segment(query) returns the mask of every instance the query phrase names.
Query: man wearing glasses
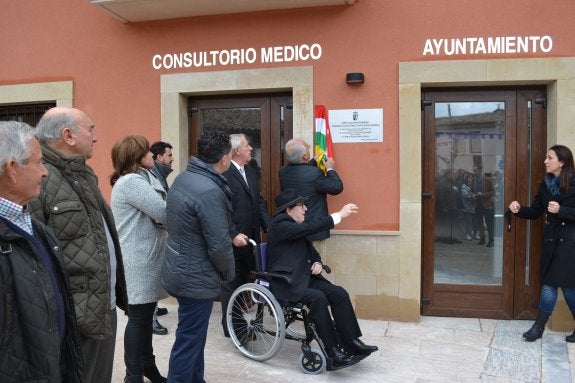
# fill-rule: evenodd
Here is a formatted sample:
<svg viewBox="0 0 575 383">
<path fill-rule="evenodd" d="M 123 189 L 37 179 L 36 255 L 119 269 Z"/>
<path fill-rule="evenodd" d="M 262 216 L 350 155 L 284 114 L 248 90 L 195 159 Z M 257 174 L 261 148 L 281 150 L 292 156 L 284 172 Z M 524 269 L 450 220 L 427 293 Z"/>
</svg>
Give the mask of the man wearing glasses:
<svg viewBox="0 0 575 383">
<path fill-rule="evenodd" d="M 268 231 L 267 259 L 267 271 L 287 275 L 293 279 L 293 284 L 288 284 L 280 280 L 272 282 L 271 290 L 277 299 L 292 302 L 301 302 L 309 308 L 309 314 L 323 343 L 333 370 L 353 365 L 373 352 L 379 350 L 377 346 L 366 345 L 359 339 L 362 334 L 348 294 L 345 289 L 330 282 L 321 275 L 323 268 L 320 256 L 311 243 L 309 236 L 319 231 L 331 229 L 343 219 L 358 211 L 358 206 L 352 203 L 347 204 L 338 212 L 311 220 L 306 220 L 306 198 L 301 196 L 293 189 L 286 189 L 275 198 L 276 210 Z M 331 306 L 333 319 L 327 306 Z"/>
</svg>

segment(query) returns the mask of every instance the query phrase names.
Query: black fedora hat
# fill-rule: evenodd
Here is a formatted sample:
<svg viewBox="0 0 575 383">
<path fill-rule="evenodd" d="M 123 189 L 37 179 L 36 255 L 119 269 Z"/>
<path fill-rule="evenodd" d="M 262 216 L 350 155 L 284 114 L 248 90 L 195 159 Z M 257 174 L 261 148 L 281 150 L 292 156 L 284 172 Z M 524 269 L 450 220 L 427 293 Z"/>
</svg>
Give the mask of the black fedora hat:
<svg viewBox="0 0 575 383">
<path fill-rule="evenodd" d="M 275 215 L 280 213 L 289 207 L 301 202 L 304 202 L 308 199 L 299 195 L 298 194 L 295 189 L 286 189 L 279 194 L 275 198 L 276 210 Z"/>
</svg>

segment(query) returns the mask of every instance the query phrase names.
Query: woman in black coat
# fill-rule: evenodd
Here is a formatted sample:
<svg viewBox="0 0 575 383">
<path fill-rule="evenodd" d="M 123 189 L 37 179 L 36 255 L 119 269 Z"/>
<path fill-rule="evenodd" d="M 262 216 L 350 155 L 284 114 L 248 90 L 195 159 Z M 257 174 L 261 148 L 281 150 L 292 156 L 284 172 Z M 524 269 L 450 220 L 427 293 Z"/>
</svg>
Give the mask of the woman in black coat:
<svg viewBox="0 0 575 383">
<path fill-rule="evenodd" d="M 508 208 L 519 217 L 529 219 L 534 219 L 546 212 L 540 266 L 541 293 L 537 319 L 531 329 L 523 334 L 524 340 L 531 341 L 541 338 L 545 325 L 551 314 L 556 304 L 559 286 L 562 290 L 566 301 L 570 310 L 575 318 L 575 189 L 575 172 L 572 151 L 563 145 L 555 145 L 548 150 L 545 161 L 546 173 L 544 180 L 541 184 L 539 191 L 530 207 L 522 206 L 516 201 L 512 201 Z M 575 342 L 575 330 L 572 335 L 566 337 L 566 342 Z"/>
</svg>

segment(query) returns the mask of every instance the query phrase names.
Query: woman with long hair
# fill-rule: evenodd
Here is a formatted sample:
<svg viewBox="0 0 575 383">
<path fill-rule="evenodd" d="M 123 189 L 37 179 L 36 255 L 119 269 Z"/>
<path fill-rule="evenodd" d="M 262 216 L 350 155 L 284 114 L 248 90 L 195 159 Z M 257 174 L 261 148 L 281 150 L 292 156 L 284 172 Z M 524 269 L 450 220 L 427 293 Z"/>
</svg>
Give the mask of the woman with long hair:
<svg viewBox="0 0 575 383">
<path fill-rule="evenodd" d="M 510 202 L 509 209 L 520 218 L 534 219 L 545 213 L 545 224 L 544 228 L 540 264 L 540 272 L 541 290 L 539 308 L 537 318 L 531 329 L 523 334 L 523 338 L 529 342 L 541 338 L 546 324 L 556 304 L 558 292 L 558 287 L 562 289 L 566 301 L 570 310 L 575 318 L 575 259 L 574 255 L 575 241 L 575 173 L 573 155 L 568 147 L 561 145 L 553 145 L 548 151 L 544 162 L 546 170 L 546 174 L 538 192 L 530 206 L 522 206 L 516 201 Z M 565 338 L 567 342 L 575 342 L 575 332 Z"/>
<path fill-rule="evenodd" d="M 161 184 L 149 171 L 154 165 L 148 140 L 142 136 L 126 136 L 119 141 L 112 147 L 112 159 L 114 171 L 111 177 L 112 190 L 111 205 L 115 219 L 123 257 L 128 295 L 127 323 L 124 338 L 124 358 L 126 369 L 125 382 L 143 382 L 143 376 L 155 383 L 166 383 L 166 378 L 161 375 L 156 366 L 152 343 L 152 328 L 153 314 L 158 300 L 165 298 L 167 294 L 160 284 L 160 275 L 167 238 L 166 223 L 166 193 Z"/>
</svg>

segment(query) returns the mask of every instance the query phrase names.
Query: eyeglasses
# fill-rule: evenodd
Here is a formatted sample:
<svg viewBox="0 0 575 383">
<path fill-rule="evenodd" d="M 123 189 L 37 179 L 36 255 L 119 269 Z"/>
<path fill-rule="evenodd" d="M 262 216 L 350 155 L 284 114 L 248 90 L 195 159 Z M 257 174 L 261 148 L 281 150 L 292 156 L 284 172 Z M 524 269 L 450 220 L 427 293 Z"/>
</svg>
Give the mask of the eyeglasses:
<svg viewBox="0 0 575 383">
<path fill-rule="evenodd" d="M 305 205 L 305 203 L 303 202 L 299 202 L 296 204 L 292 206 L 294 207 L 298 206 L 300 207 L 304 207 Z"/>
</svg>

